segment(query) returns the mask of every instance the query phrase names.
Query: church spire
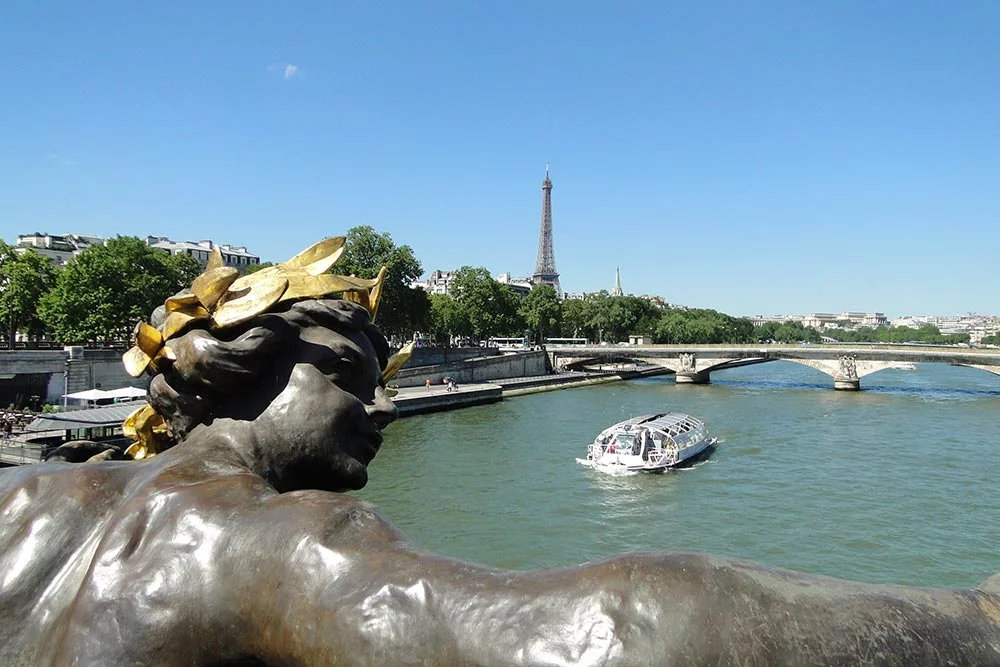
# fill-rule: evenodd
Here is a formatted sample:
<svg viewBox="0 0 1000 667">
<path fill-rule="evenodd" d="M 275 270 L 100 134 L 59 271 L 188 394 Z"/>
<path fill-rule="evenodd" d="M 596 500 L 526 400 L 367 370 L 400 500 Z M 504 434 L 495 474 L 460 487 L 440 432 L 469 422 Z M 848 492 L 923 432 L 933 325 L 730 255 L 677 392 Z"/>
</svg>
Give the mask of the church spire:
<svg viewBox="0 0 1000 667">
<path fill-rule="evenodd" d="M 614 287 L 612 291 L 612 296 L 620 297 L 624 295 L 621 285 L 620 278 L 620 270 L 618 266 L 616 266 L 616 272 L 615 283 Z"/>
</svg>

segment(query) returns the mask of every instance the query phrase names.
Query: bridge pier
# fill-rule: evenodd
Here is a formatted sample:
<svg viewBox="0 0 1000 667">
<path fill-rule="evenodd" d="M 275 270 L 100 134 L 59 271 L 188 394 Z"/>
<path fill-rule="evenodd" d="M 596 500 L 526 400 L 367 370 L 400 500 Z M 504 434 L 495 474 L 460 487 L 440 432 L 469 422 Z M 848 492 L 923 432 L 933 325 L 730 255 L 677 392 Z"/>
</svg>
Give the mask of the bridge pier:
<svg viewBox="0 0 1000 667">
<path fill-rule="evenodd" d="M 710 384 L 710 373 L 707 371 L 683 371 L 675 373 L 675 384 Z"/>
<path fill-rule="evenodd" d="M 838 391 L 860 391 L 860 379 L 858 378 L 834 377 L 834 389 Z"/>
</svg>

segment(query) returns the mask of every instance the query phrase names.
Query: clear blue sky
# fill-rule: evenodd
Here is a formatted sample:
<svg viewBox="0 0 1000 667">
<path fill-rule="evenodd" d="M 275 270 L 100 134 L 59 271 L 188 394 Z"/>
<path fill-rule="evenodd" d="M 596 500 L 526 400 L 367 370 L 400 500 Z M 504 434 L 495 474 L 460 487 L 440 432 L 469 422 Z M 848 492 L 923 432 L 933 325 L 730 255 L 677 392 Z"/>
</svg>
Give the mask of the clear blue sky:
<svg viewBox="0 0 1000 667">
<path fill-rule="evenodd" d="M 881 310 L 891 315 L 998 313 L 996 261 L 1000 239 L 1000 2 L 981 1 L 568 2 L 218 2 L 8 2 L 0 12 L 0 235 L 8 243 L 29 232 L 153 235 L 245 245 L 266 260 L 281 261 L 317 239 L 367 224 L 412 247 L 426 271 L 470 265 L 527 276 L 535 267 L 544 163 L 552 166 L 555 253 L 563 287 L 571 292 L 611 289 L 618 264 L 626 292 L 660 294 L 673 303 L 714 308 L 736 315 Z"/>
</svg>

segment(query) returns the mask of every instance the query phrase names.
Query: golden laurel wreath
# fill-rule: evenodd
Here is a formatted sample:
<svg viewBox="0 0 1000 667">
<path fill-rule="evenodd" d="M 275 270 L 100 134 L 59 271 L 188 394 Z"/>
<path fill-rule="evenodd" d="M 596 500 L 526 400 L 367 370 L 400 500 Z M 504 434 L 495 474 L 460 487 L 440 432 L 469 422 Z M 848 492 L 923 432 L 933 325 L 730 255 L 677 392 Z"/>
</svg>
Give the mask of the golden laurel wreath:
<svg viewBox="0 0 1000 667">
<path fill-rule="evenodd" d="M 193 282 L 189 289 L 167 299 L 165 303 L 166 316 L 158 328 L 141 321 L 134 330 L 134 346 L 122 356 L 127 373 L 137 378 L 144 373 L 156 376 L 162 365 L 176 359 L 169 342 L 186 332 L 191 325 L 199 322 L 216 331 L 235 326 L 266 312 L 281 302 L 338 294 L 365 307 L 374 321 L 387 269 L 383 266 L 375 279 L 362 279 L 328 273 L 344 251 L 345 236 L 336 236 L 320 241 L 283 263 L 241 276 L 236 268 L 225 266 L 218 246 L 212 249 L 206 268 Z M 136 441 L 125 451 L 135 459 L 149 458 L 170 446 L 169 427 L 163 417 L 148 404 L 133 412 L 123 423 L 124 435 Z M 385 382 L 394 376 L 410 357 L 414 346 L 410 343 L 390 358 L 382 374 Z"/>
</svg>

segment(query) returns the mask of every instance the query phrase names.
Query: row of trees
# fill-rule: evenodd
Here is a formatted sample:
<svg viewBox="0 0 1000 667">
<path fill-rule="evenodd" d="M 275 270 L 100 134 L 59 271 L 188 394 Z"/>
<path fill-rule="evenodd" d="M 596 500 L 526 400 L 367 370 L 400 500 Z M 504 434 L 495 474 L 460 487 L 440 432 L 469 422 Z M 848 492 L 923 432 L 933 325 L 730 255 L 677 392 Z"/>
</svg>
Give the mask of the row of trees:
<svg viewBox="0 0 1000 667">
<path fill-rule="evenodd" d="M 942 344 L 946 345 L 968 343 L 970 339 L 970 335 L 965 333 L 955 334 L 942 334 L 938 328 L 933 325 L 927 324 L 917 329 L 909 327 L 894 327 L 880 326 L 876 328 L 863 327 L 853 330 L 837 329 L 829 330 L 826 335 L 840 342 L 910 343 Z"/>
<path fill-rule="evenodd" d="M 6 338 L 12 346 L 18 331 L 33 340 L 43 339 L 62 343 L 123 344 L 128 341 L 136 323 L 149 317 L 152 310 L 172 295 L 190 285 L 203 267 L 188 255 L 173 255 L 148 246 L 139 238 L 119 236 L 109 240 L 105 245 L 94 245 L 72 258 L 62 267 L 56 267 L 35 251 L 15 252 L 13 247 L 0 242 L 0 317 Z M 374 278 L 382 265 L 387 267 L 386 285 L 379 314 L 379 324 L 392 337 L 410 336 L 415 326 L 426 326 L 431 308 L 426 293 L 408 286 L 423 270 L 408 246 L 397 247 L 387 234 L 379 234 L 369 227 L 357 227 L 350 231 L 346 250 L 335 270 L 340 273 L 367 278 Z M 267 263 L 251 268 L 257 270 L 271 264 Z"/>
<path fill-rule="evenodd" d="M 527 336 L 537 343 L 554 336 L 584 338 L 594 342 L 624 342 L 633 334 L 648 336 L 654 342 L 708 344 L 770 342 L 821 342 L 820 332 L 796 322 L 768 323 L 755 327 L 750 321 L 708 309 L 671 308 L 634 296 L 611 296 L 604 291 L 579 298 L 560 300 L 551 285 L 537 285 L 526 296 L 494 280 L 486 268 L 466 266 L 454 272 L 451 295 L 431 294 L 410 286 L 424 271 L 409 245 L 397 246 L 389 235 L 364 225 L 348 230 L 345 253 L 333 270 L 341 274 L 373 279 L 382 265 L 388 268 L 377 322 L 389 338 L 400 344 L 418 331 L 426 332 L 442 346 L 457 340 L 482 341 L 495 336 Z M 93 245 L 58 269 L 33 251 L 19 253 L 0 241 L 0 320 L 12 345 L 16 332 L 63 343 L 125 343 L 137 321 L 148 318 L 151 309 L 192 282 L 202 269 L 194 259 L 185 255 L 169 255 L 133 237 L 117 237 L 102 245 Z M 932 325 L 918 329 L 881 327 L 828 331 L 824 334 L 843 342 L 901 342 L 954 343 L 968 342 L 968 335 L 943 335 Z"/>
<path fill-rule="evenodd" d="M 175 256 L 148 247 L 143 241 L 133 237 L 117 237 L 102 245 L 92 246 L 60 268 L 55 267 L 43 256 L 33 251 L 18 253 L 10 246 L 0 243 L 0 317 L 4 321 L 7 340 L 12 346 L 17 332 L 23 332 L 33 339 L 44 338 L 61 342 L 107 343 L 127 340 L 136 322 L 147 317 L 153 308 L 190 283 L 201 271 L 197 261 L 186 255 Z"/>
</svg>

